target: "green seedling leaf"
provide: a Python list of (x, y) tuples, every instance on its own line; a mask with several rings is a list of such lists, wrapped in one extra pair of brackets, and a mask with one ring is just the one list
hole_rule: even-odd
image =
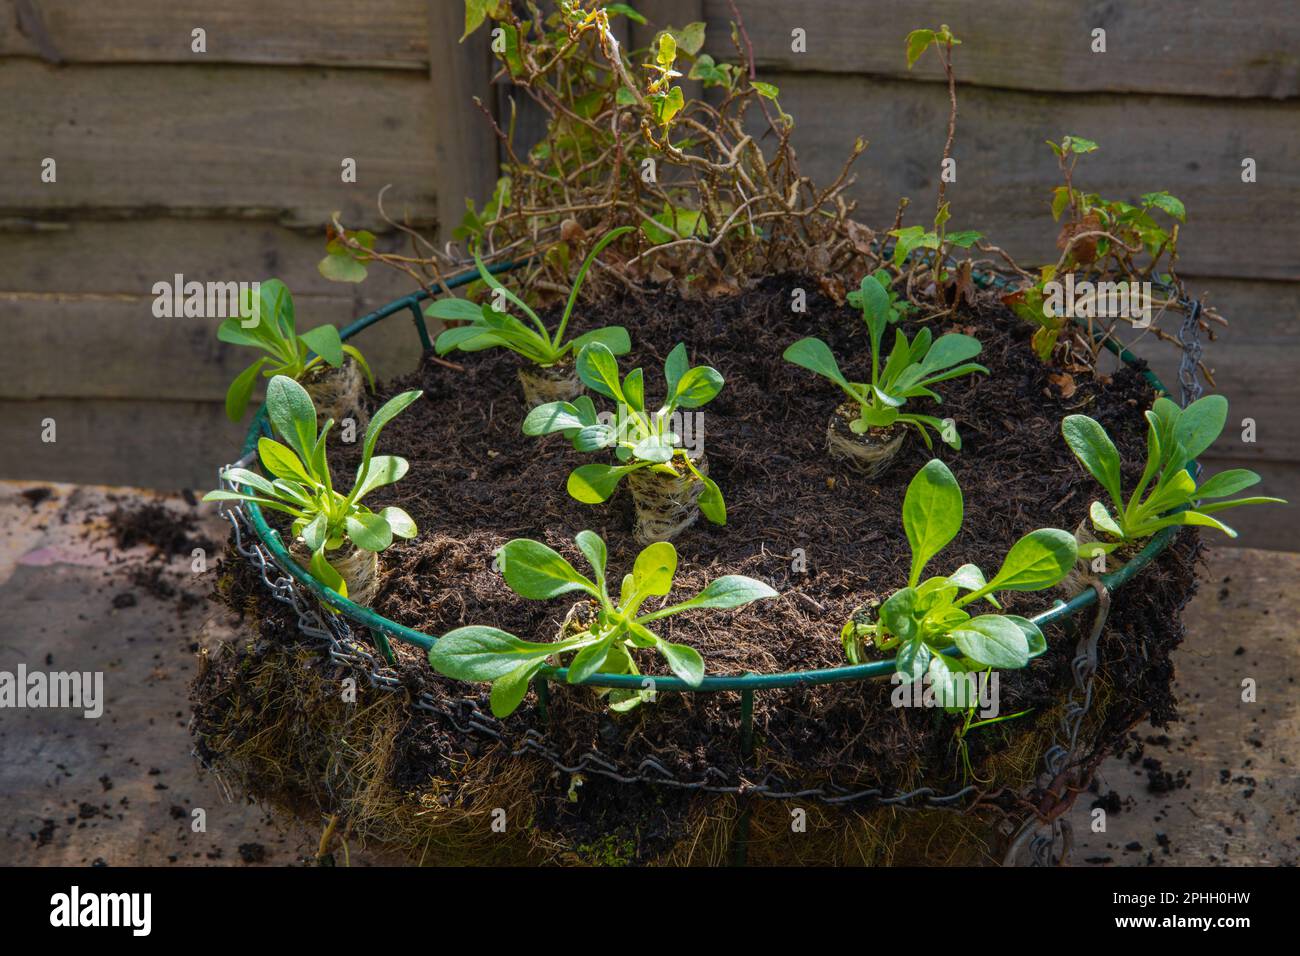
[(928, 562), (952, 540), (960, 529), (963, 517), (963, 503), (960, 489), (954, 476), (944, 463), (934, 458), (916, 474), (909, 484), (903, 505), (903, 525), (912, 553), (912, 561), (908, 585), (915, 586)]
[(623, 400), (617, 361), (612, 351), (601, 342), (594, 342), (585, 346), (579, 353), (577, 360), (577, 371), (582, 382), (594, 391), (608, 398), (619, 400)]
[(689, 362), (685, 344), (679, 342), (670, 352), (665, 361), (665, 379), (668, 396), (676, 394), (681, 380), (689, 368)]
[(764, 583), (742, 575), (726, 575), (713, 581), (693, 598), (675, 607), (680, 609), (695, 608), (727, 609), (741, 607), (754, 601), (777, 596), (777, 592)]
[(493, 683), (490, 695), (490, 709), (495, 717), (504, 718), (517, 709), (527, 693), (531, 681), (544, 662), (533, 662), (522, 664)]
[(596, 534), (588, 529), (578, 533), (575, 540), (579, 548), (593, 569), (598, 581), (604, 581), (606, 573), (607, 551), (605, 542)]
[(452, 630), (436, 641), (428, 654), (430, 664), (440, 673), (455, 679), (478, 682), (494, 681), (526, 663), (541, 662), (557, 650), (558, 644), (527, 642), (494, 627), (468, 626)]
[(229, 388), (225, 398), (225, 410), (228, 418), (233, 422), (237, 422), (241, 420), (246, 410), (259, 373), (269, 360), (265, 358), (259, 358), (236, 377)]
[(820, 338), (808, 337), (795, 342), (784, 351), (783, 357), (788, 361), (824, 377), (844, 387), (848, 385), (829, 347)]
[(348, 537), (356, 547), (373, 552), (382, 552), (392, 543), (393, 531), (382, 516), (371, 513), (358, 512), (346, 518), (346, 527)]
[(455, 321), (476, 322), (480, 321), (482, 308), (479, 304), (453, 296), (434, 300), (425, 307), (424, 312), (426, 316), (443, 321)]
[(346, 599), (349, 595), (345, 581), (335, 568), (331, 565), (325, 556), (324, 546), (314, 551), (309, 562), (309, 571), (316, 580)]
[(1060, 529), (1038, 529), (1022, 537), (1009, 551), (1000, 569), (989, 584), (993, 590), (1033, 591), (1049, 588), (1060, 582), (1077, 560), (1077, 543), (1073, 535)]
[(1226, 422), (1228, 403), (1222, 395), (1208, 395), (1192, 403), (1182, 410), (1173, 428), (1173, 440), (1183, 449), (1183, 454), (1174, 466), (1180, 466), (1199, 457), (1220, 435)]
[(567, 483), (568, 493), (577, 501), (588, 504), (594, 504), (606, 501), (615, 491), (619, 483), (625, 475), (642, 467), (642, 465), (614, 466), (597, 464), (579, 466), (570, 473)]
[(633, 571), (634, 586), (641, 595), (666, 596), (671, 589), (678, 559), (676, 550), (670, 542), (655, 542), (643, 549), (635, 560)]
[(708, 403), (721, 391), (724, 383), (722, 376), (715, 369), (705, 366), (689, 368), (683, 375), (677, 385), (676, 391), (669, 396), (669, 403), (686, 408), (698, 408)]
[(578, 336), (573, 339), (569, 346), (576, 352), (580, 352), (588, 344), (599, 343), (605, 346), (614, 356), (626, 355), (631, 349), (630, 337), (626, 329), (620, 326), (612, 326), (593, 330)]
[(1124, 537), (1122, 529), (1102, 502), (1096, 500), (1090, 504), (1089, 515), (1094, 527), (1098, 530), (1118, 538)]
[(310, 461), (317, 437), (316, 411), (309, 395), (297, 382), (287, 376), (275, 375), (267, 387), (268, 417), (276, 431), (302, 460)]
[(897, 591), (881, 604), (879, 611), (880, 620), (892, 636), (906, 643), (919, 635), (917, 612), (918, 595), (915, 588), (907, 587)]
[(418, 533), (414, 520), (402, 509), (395, 506), (384, 507), (380, 513), (381, 517), (387, 522), (394, 536), (406, 539), (413, 539)]
[(1196, 490), (1197, 499), (1219, 498), (1234, 494), (1260, 483), (1260, 476), (1256, 473), (1247, 469), (1230, 469), (1216, 475), (1202, 483)]
[(338, 368), (343, 363), (343, 345), (336, 327), (332, 325), (323, 325), (299, 335), (299, 339), (313, 352), (321, 357), (332, 367)]
[(707, 520), (716, 525), (725, 525), (727, 514), (725, 502), (719, 487), (712, 479), (703, 475), (700, 479), (704, 485), (704, 489), (696, 500), (701, 512)]
[(971, 660), (988, 667), (1014, 669), (1023, 668), (1029, 661), (1029, 648), (1026, 633), (1016, 623), (1001, 615), (984, 615), (970, 620), (961, 628), (953, 631), (951, 636), (962, 653)]
[(508, 586), (518, 594), (529, 599), (545, 600), (577, 589), (599, 597), (599, 589), (559, 554), (545, 545), (529, 539), (514, 539), (500, 549), (500, 559), (503, 575)]
[(1085, 415), (1069, 415), (1062, 421), (1062, 433), (1069, 447), (1079, 461), (1102, 486), (1119, 507), (1122, 503), (1122, 498), (1119, 453), (1101, 425)]
[(686, 645), (661, 641), (657, 647), (675, 675), (691, 686), (698, 686), (703, 680), (705, 668), (703, 658), (695, 649)]

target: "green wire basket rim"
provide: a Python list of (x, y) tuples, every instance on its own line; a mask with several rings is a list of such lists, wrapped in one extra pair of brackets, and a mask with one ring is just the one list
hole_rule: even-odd
[[(748, 691), (886, 678), (895, 671), (893, 658), (863, 664), (770, 674), (705, 676), (699, 685), (691, 685), (675, 676), (597, 674), (571, 685), (607, 688), (643, 689), (651, 685), (655, 691), (691, 692)], [(278, 532), (270, 527), (256, 502), (238, 504), (245, 512), (257, 538), (266, 547), (279, 567), (327, 606), (376, 633), (428, 651), (439, 639), (387, 619), (366, 606), (358, 605), (317, 581), (291, 557)], [(1098, 576), (1102, 586), (1113, 591), (1131, 579), (1167, 548), (1179, 528), (1172, 525), (1155, 534), (1139, 553), (1116, 572)], [(409, 310), (414, 314), (422, 342), (428, 342), (419, 304), (433, 295), (426, 289), (395, 300), (340, 330), (343, 341), (397, 312)], [(1088, 587), (1068, 601), (1057, 601), (1053, 606), (1029, 619), (1039, 627), (1066, 619), (1098, 602), (1098, 590)], [(270, 433), (264, 401), (253, 418), (240, 461), (252, 461), (260, 437)], [(1103, 345), (1127, 365), (1136, 366), (1141, 360), (1108, 337)], [(567, 668), (546, 666), (537, 673), (541, 678), (567, 684)], [(479, 276), (472, 270), (447, 279), (444, 284), (448, 290), (472, 283)], [(1159, 394), (1170, 394), (1161, 381), (1148, 367), (1138, 369)], [(488, 269), (495, 274), (509, 271), (528, 260), (497, 263)], [(1005, 279), (992, 273), (977, 276), (980, 285), (1001, 284)], [(1196, 468), (1196, 463), (1189, 463), (1188, 470)]]

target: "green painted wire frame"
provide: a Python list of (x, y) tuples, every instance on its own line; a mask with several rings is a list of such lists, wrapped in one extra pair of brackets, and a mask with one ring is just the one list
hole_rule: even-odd
[[(885, 678), (894, 672), (893, 658), (864, 664), (770, 674), (746, 674), (731, 676), (707, 676), (695, 687), (674, 676), (596, 674), (573, 685), (609, 688), (641, 689), (650, 678), (656, 691), (705, 692), (759, 690)], [(290, 556), (278, 533), (268, 525), (259, 506), (249, 501), (242, 505), (259, 540), (268, 549), (279, 566), (324, 604), (368, 629), (382, 640), (391, 637), (427, 651), (438, 639), (387, 619), (369, 608), (358, 605), (317, 581)], [(426, 289), (396, 300), (346, 326), (339, 334), (345, 340), (398, 311), (411, 311), (422, 346), (427, 350), (432, 347), (419, 303), (431, 297)], [(1099, 576), (1102, 583), (1112, 592), (1130, 580), (1166, 549), (1179, 528), (1172, 526), (1159, 531), (1136, 556), (1116, 572)], [(1066, 619), (1097, 602), (1097, 591), (1090, 587), (1067, 602), (1061, 602), (1029, 619), (1040, 627)], [(244, 445), (243, 458), (252, 461), (259, 437), (270, 432), (264, 402), (254, 417)], [(546, 666), (538, 674), (542, 688), (547, 679), (567, 684), (567, 668)], [(1102, 344), (1126, 364), (1134, 365), (1139, 359), (1107, 337)], [(475, 272), (465, 272), (445, 281), (448, 289), (464, 286), (478, 277)], [(1159, 393), (1169, 394), (1162, 382), (1147, 368), (1140, 372)], [(519, 265), (509, 262), (491, 266), (492, 273), (502, 273)], [(996, 277), (983, 277), (982, 285), (996, 284)]]

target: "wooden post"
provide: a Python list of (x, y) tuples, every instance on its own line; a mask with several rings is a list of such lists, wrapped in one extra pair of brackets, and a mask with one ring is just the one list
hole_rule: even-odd
[(491, 111), (495, 103), (490, 84), (492, 69), (489, 29), (487, 23), (460, 43), (464, 27), (464, 4), (445, 0), (427, 0), (429, 48), (430, 95), (439, 104), (434, 113), (435, 153), (437, 164), (436, 194), (440, 239), (446, 243), (464, 215), (466, 197), (480, 204), (489, 198), (499, 172), (498, 142), (489, 123), (472, 101), (477, 96)]

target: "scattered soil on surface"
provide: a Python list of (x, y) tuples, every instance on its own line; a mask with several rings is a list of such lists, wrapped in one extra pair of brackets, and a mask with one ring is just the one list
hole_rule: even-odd
[(150, 502), (137, 506), (118, 506), (107, 517), (117, 548), (126, 549), (142, 545), (152, 548), (160, 556), (168, 557), (190, 553), (193, 548), (201, 547), (210, 553), (215, 549), (213, 542), (198, 531), (196, 516), (171, 509), (158, 502)]
[[(710, 467), (729, 506), (726, 528), (701, 521), (675, 541), (681, 559), (671, 601), (683, 600), (721, 574), (743, 573), (769, 582), (782, 596), (730, 612), (691, 612), (661, 622), (661, 636), (699, 649), (711, 674), (766, 673), (843, 665), (839, 629), (856, 606), (886, 597), (904, 583), (910, 557), (899, 514), (907, 482), (932, 454), (913, 435), (888, 474), (867, 482), (825, 455), (826, 422), (843, 396), (836, 387), (780, 358), (787, 345), (807, 334), (825, 338), (853, 380), (869, 375), (867, 335), (859, 314), (821, 297), (813, 280), (781, 276), (730, 299), (688, 303), (669, 293), (622, 298), (579, 312), (574, 331), (618, 323), (630, 329), (634, 352), (619, 361), (622, 370), (643, 366), (651, 402), (662, 394), (662, 360), (678, 341), (687, 342), (693, 363), (717, 367), (727, 386), (703, 411)], [(380, 391), (384, 396), (418, 386), (426, 396), (386, 428), (378, 449), (409, 459), (406, 479), (367, 498), (370, 506), (400, 505), (414, 517), (421, 534), (384, 552), (378, 612), (433, 635), (467, 624), (493, 624), (528, 640), (552, 641), (573, 601), (532, 602), (516, 596), (491, 567), (494, 550), (514, 537), (536, 537), (584, 568), (572, 536), (589, 527), (607, 540), (611, 577), (629, 571), (636, 552), (631, 501), (625, 487), (605, 506), (583, 506), (566, 495), (564, 478), (573, 467), (599, 458), (574, 451), (562, 437), (528, 438), (519, 431), (524, 409), (513, 354), (499, 350), (459, 356), (463, 374), (432, 363)], [(755, 695), (755, 758), (743, 761), (739, 745), (739, 694), (670, 694), (625, 716), (610, 713), (589, 689), (554, 689), (546, 745), (566, 763), (593, 751), (626, 768), (650, 758), (681, 779), (701, 779), (707, 768), (757, 781), (770, 776), (899, 790), (919, 785), (962, 786), (951, 719), (939, 711), (891, 707), (888, 681), (798, 687)], [(927, 570), (940, 574), (972, 561), (991, 576), (1014, 541), (1039, 526), (1073, 529), (1099, 490), (1070, 455), (1058, 431), (1064, 415), (1081, 411), (1101, 421), (1120, 448), (1128, 486), (1137, 480), (1145, 453), (1144, 411), (1154, 396), (1142, 376), (1126, 368), (1104, 383), (1084, 379), (1066, 401), (1029, 348), (1029, 329), (988, 295), (966, 314), (933, 330), (973, 333), (985, 346), (978, 360), (993, 371), (940, 384), (941, 407), (922, 401), (917, 410), (954, 418), (964, 443), (960, 452), (935, 444), (963, 488), (966, 519), (961, 533)], [(1169, 652), (1183, 639), (1179, 611), (1192, 594), (1199, 540), (1186, 532), (1114, 602), (1099, 656), (1110, 707), (1091, 729), (1093, 751), (1104, 751), (1143, 715), (1160, 724), (1174, 717)], [(1032, 712), (970, 735), (970, 760), (976, 772), (1021, 740), (1056, 728), (1078, 636), (1057, 624), (1047, 628), (1049, 653), (1024, 671), (1001, 673), (1001, 713)], [(394, 781), (399, 787), (446, 775), (468, 745), (453, 721), (421, 713), (400, 734)], [(433, 673), (418, 650), (396, 644), (401, 679), (413, 693), (427, 689), (451, 708), (475, 703), (486, 713), (486, 688), (446, 680)], [(263, 635), (296, 639), (291, 619), (260, 597), (257, 582), (236, 566), (226, 601), (266, 618)], [(596, 805), (589, 776), (584, 800), (569, 800), (562, 780), (551, 804), (556, 820)], [(1008, 611), (1033, 615), (1064, 594), (1005, 594)], [(507, 735), (542, 726), (533, 695), (503, 726)], [(334, 452), (335, 475), (354, 474), (360, 448), (338, 445)], [(793, 288), (809, 289), (807, 313), (790, 312)], [(659, 658), (640, 656), (644, 673), (667, 673)], [(1025, 775), (1039, 770), (1038, 749)]]
[(23, 490), (20, 494), (25, 500), (29, 502), (33, 510), (37, 509), (41, 504), (52, 496), (53, 492), (51, 488), (43, 486), (38, 486)]

